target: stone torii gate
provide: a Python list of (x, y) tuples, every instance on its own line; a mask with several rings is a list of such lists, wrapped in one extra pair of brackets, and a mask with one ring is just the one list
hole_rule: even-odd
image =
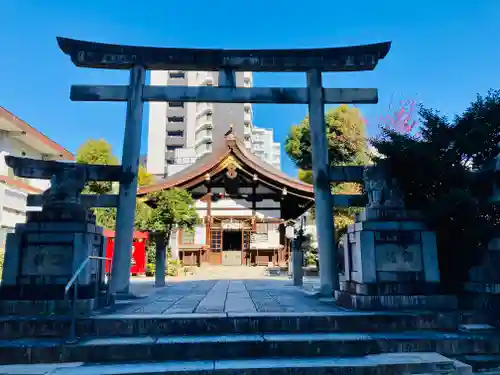
[[(135, 176), (126, 183), (120, 184), (115, 247), (111, 291), (116, 294), (129, 294), (129, 274), (137, 184), (137, 174), (141, 141), (143, 101), (247, 103), (308, 104), (311, 134), (314, 190), (316, 199), (316, 217), (319, 251), (321, 294), (330, 296), (338, 284), (331, 194), (327, 144), (324, 117), (324, 104), (366, 104), (378, 102), (377, 89), (364, 88), (358, 89), (322, 88), (322, 72), (372, 71), (390, 50), (390, 42), (337, 48), (277, 50), (244, 50), (196, 49), (140, 47), (99, 43), (58, 38), (59, 47), (78, 67), (131, 70), (129, 86), (72, 85), (70, 98), (74, 101), (112, 101), (127, 102), (127, 109), (122, 161), (123, 170)], [(219, 71), (219, 87), (147, 86), (145, 82), (146, 70), (174, 70)], [(235, 71), (270, 72), (305, 72), (307, 76), (307, 88), (268, 88), (260, 87), (246, 88), (236, 87)]]

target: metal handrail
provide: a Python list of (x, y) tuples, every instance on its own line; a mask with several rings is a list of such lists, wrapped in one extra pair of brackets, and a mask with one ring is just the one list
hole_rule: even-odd
[[(91, 260), (112, 261), (112, 258), (103, 257), (95, 256), (88, 256), (80, 265), (74, 273), (71, 278), (65, 286), (64, 295), (65, 300), (72, 286), (74, 286), (73, 290), (72, 309), (71, 321), (70, 330), (70, 341), (74, 341), (76, 337), (76, 302), (78, 294), (78, 285), (77, 281), (80, 274), (85, 268)], [(112, 269), (112, 264), (111, 262), (110, 271), (110, 276)], [(110, 279), (108, 277), (108, 285)], [(95, 287), (98, 288), (98, 286)]]

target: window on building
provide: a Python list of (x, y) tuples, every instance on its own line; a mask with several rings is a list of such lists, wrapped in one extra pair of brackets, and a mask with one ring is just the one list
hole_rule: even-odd
[(257, 223), (256, 226), (256, 233), (263, 234), (267, 234), (268, 232), (268, 224), (266, 223)]
[(168, 119), (167, 117), (168, 122), (172, 122), (176, 123), (180, 122), (184, 122), (184, 116), (168, 116)]
[(182, 130), (177, 130), (173, 131), (167, 131), (167, 136), (172, 137), (183, 137), (184, 133), (184, 131)]
[(178, 145), (167, 145), (167, 151), (175, 151), (177, 149), (182, 148), (182, 146)]
[(174, 108), (183, 108), (184, 106), (184, 102), (169, 102), (168, 105), (169, 107)]
[(268, 230), (269, 232), (274, 231), (279, 231), (279, 228), (280, 224), (276, 223), (268, 223)]
[(222, 247), (222, 240), (221, 231), (219, 230), (212, 230), (211, 233), (211, 246), (212, 250), (220, 250)]
[(212, 149), (212, 145), (210, 143), (206, 143), (206, 149), (207, 151), (211, 151)]
[(180, 71), (176, 72), (169, 72), (169, 78), (174, 79), (184, 79), (185, 77), (185, 73)]

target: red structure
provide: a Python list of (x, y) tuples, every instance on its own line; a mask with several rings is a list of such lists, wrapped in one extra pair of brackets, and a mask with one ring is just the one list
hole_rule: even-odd
[[(130, 271), (131, 275), (144, 275), (146, 267), (146, 246), (149, 235), (147, 232), (134, 232), (133, 243), (132, 259)], [(104, 235), (107, 239), (106, 252), (106, 258), (113, 258), (114, 247), (115, 237), (115, 232), (110, 230), (104, 230)], [(106, 267), (105, 272), (108, 273), (110, 272), (110, 267), (111, 261), (106, 261)]]

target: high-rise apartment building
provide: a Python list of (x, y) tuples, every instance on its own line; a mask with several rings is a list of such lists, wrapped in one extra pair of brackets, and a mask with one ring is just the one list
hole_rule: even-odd
[[(193, 103), (171, 102), (150, 102), (147, 162), (147, 171), (156, 176), (161, 177), (174, 174), (192, 164), (199, 158), (206, 154), (211, 152), (218, 142), (224, 142), (224, 135), (232, 123), (234, 133), (244, 140), (246, 147), (267, 162), (278, 168), (280, 167), (279, 144), (272, 141), (273, 134), (272, 130), (258, 128), (253, 126), (253, 111), (250, 103)], [(151, 85), (188, 86), (218, 86), (218, 72), (179, 71), (151, 71)], [(241, 87), (249, 87), (253, 85), (251, 72), (236, 72), (236, 86)]]
[(280, 142), (274, 142), (274, 136), (273, 129), (268, 129), (256, 127), (253, 127), (251, 137), (251, 149), (252, 153), (259, 157), (266, 162), (271, 165), (280, 170), (281, 165), (280, 160)]

